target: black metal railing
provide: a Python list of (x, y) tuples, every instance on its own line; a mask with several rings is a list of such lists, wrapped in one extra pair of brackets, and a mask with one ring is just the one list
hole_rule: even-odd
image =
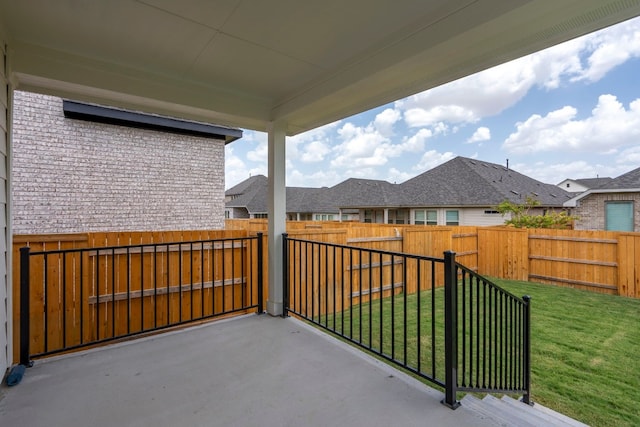
[(20, 364), (29, 365), (31, 358), (49, 355), (211, 318), (255, 309), (260, 314), (263, 310), (263, 239), (261, 233), (252, 237), (106, 247), (41, 251), (31, 251), (29, 247), (20, 248)]
[(459, 336), (458, 349), (458, 391), (517, 393), (523, 393), (523, 402), (530, 404), (530, 297), (526, 296), (520, 298), (507, 292), (471, 270), (456, 263), (456, 276), (459, 280), (457, 306), (453, 309), (457, 312)]
[(285, 270), (285, 315), (292, 313), (338, 335), (399, 366), (444, 388), (444, 295), (442, 285), (444, 261), (441, 259), (290, 238), (285, 235), (284, 250), (288, 266)]
[(460, 391), (523, 393), (525, 403), (529, 402), (530, 377), (529, 300), (515, 297), (484, 278), (456, 262), (454, 252), (445, 252), (443, 259), (292, 238), (284, 234), (284, 315), (293, 314), (333, 333), (445, 389), (444, 404), (452, 408), (459, 406), (455, 395)]

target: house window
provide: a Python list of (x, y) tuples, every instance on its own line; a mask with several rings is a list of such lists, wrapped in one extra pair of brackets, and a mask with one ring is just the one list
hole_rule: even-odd
[(387, 220), (388, 224), (404, 224), (407, 222), (408, 218), (408, 213), (406, 209), (390, 209), (388, 212), (388, 218)]
[(459, 225), (459, 212), (456, 210), (447, 210), (446, 213), (446, 225)]
[(253, 215), (255, 219), (268, 218), (268, 214), (266, 213), (258, 213)]
[(383, 222), (384, 215), (383, 210), (375, 210), (367, 209), (365, 210), (364, 211), (364, 221), (362, 222), (369, 223), (383, 223), (384, 221)]
[(605, 202), (605, 229), (612, 231), (634, 231), (633, 210), (633, 201), (616, 201), (614, 202)]
[(437, 210), (414, 210), (414, 224), (419, 225), (437, 225)]
[(230, 219), (230, 211), (226, 210), (225, 211), (225, 219)]

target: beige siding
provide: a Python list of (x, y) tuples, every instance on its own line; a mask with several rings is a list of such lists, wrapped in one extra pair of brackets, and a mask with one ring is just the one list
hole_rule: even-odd
[(8, 72), (5, 45), (0, 32), (0, 229), (3, 233), (0, 237), (0, 359), (0, 378), (2, 378), (10, 362), (9, 333), (11, 326), (9, 322), (9, 314), (11, 301), (9, 293), (10, 283), (7, 270), (7, 251), (9, 235), (7, 231), (8, 224), (7, 217), (7, 200), (8, 176), (7, 172), (10, 112), (9, 108), (10, 90), (7, 76)]
[(502, 215), (485, 213), (485, 211), (493, 211), (493, 208), (467, 208), (463, 209), (460, 209), (460, 225), (486, 226), (504, 225), (505, 219)]
[(486, 226), (503, 225), (506, 218), (499, 214), (485, 214), (485, 211), (494, 210), (492, 207), (480, 208), (452, 208), (435, 208), (413, 209), (411, 211), (411, 224), (414, 224), (415, 215), (414, 214), (415, 210), (435, 210), (437, 213), (437, 225), (446, 225), (446, 211), (458, 211), (459, 226)]

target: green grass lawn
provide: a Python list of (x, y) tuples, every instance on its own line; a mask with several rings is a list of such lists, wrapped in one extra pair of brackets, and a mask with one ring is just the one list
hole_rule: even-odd
[(595, 426), (640, 426), (640, 300), (606, 295), (573, 289), (522, 282), (495, 280), (498, 285), (517, 295), (532, 295), (532, 394), (533, 400), (583, 422)]
[[(533, 400), (585, 423), (595, 426), (640, 426), (640, 300), (605, 295), (566, 288), (530, 283), (494, 279), (497, 284), (515, 295), (530, 295), (532, 299), (532, 374), (531, 391)], [(433, 323), (437, 337), (442, 337), (442, 310), (438, 309), (432, 323), (430, 314), (422, 314), (418, 323), (417, 295), (395, 295), (393, 305), (390, 299), (374, 300), (371, 305), (365, 303), (335, 316), (323, 316), (315, 320), (332, 328), (335, 323), (336, 330), (352, 337), (366, 346), (381, 349), (385, 355), (441, 379), (444, 372), (443, 341), (437, 338), (435, 352), (427, 351), (416, 354), (418, 334), (425, 347), (429, 349)], [(435, 290), (436, 305), (442, 307), (442, 288)], [(421, 305), (432, 298), (430, 291), (420, 293)], [(404, 353), (405, 319), (408, 353)], [(392, 306), (395, 325), (391, 329)], [(435, 365), (435, 376), (432, 369)]]

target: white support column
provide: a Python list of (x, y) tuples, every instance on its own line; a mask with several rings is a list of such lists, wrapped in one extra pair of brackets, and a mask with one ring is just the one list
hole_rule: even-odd
[(388, 219), (389, 209), (387, 208), (386, 207), (383, 211), (383, 223), (386, 224), (388, 223)]
[(271, 123), (268, 130), (268, 186), (269, 190), (268, 199), (268, 264), (269, 296), (267, 302), (267, 312), (275, 316), (283, 314), (283, 243), (282, 234), (286, 232), (286, 179), (285, 150), (286, 123), (277, 121)]

